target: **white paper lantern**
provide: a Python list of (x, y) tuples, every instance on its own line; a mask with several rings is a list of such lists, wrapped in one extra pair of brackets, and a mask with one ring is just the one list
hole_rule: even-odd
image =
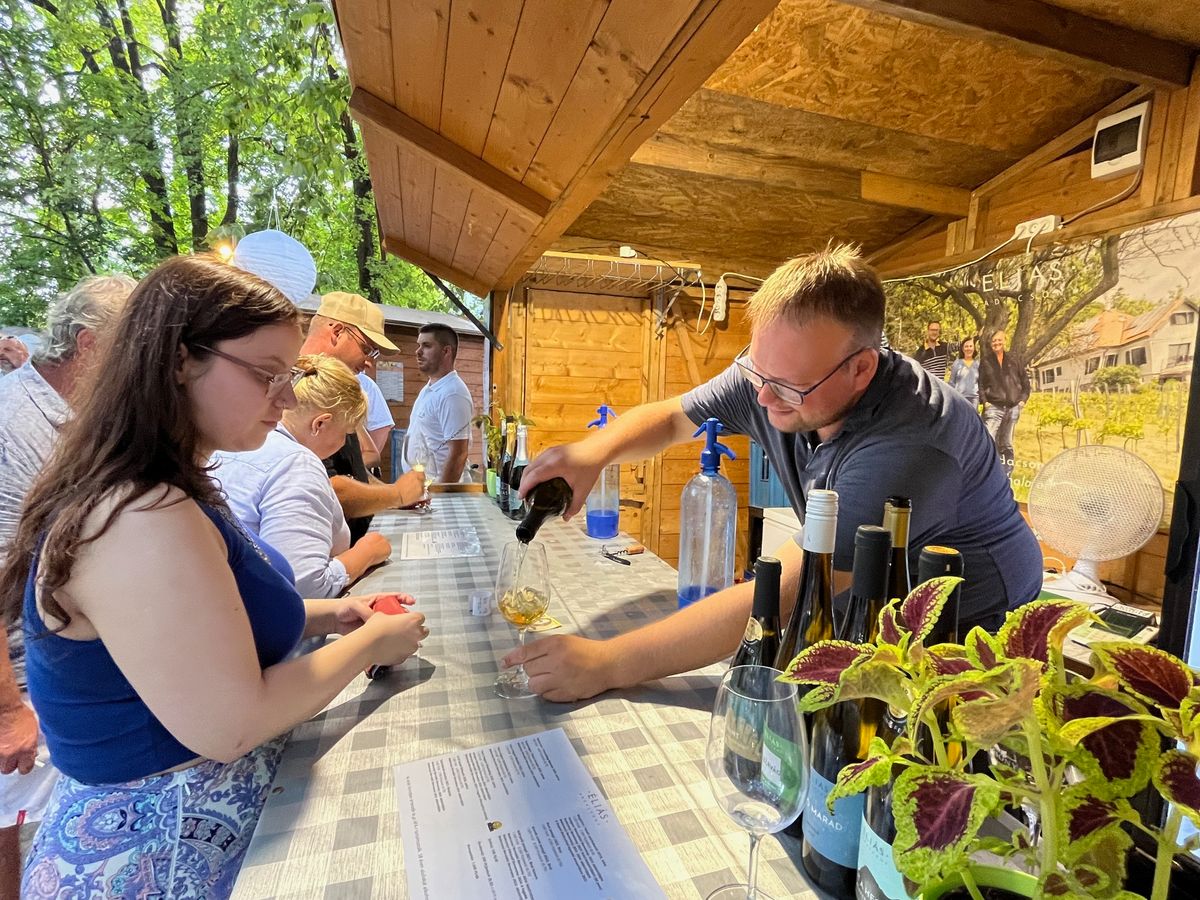
[(231, 258), (232, 264), (265, 280), (278, 289), (295, 304), (311, 295), (316, 283), (317, 271), (312, 255), (299, 241), (277, 230), (266, 230), (246, 235), (238, 242)]

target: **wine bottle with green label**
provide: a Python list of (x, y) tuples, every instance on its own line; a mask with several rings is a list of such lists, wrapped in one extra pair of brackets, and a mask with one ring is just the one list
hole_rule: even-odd
[[(804, 812), (802, 860), (806, 873), (817, 886), (840, 898), (853, 896), (858, 867), (859, 840), (866, 799), (861, 793), (835, 801), (831, 812), (826, 802), (841, 770), (847, 765), (863, 760), (883, 714), (883, 704), (873, 699), (841, 701), (814, 714), (812, 723), (809, 793)], [(878, 618), (885, 601), (892, 536), (888, 529), (864, 524), (856, 532), (851, 594), (838, 638), (857, 644), (875, 639)]]
[(753, 665), (774, 666), (780, 645), (779, 599), (781, 572), (781, 562), (773, 557), (760, 557), (755, 563), (753, 606), (741, 643), (730, 666)]

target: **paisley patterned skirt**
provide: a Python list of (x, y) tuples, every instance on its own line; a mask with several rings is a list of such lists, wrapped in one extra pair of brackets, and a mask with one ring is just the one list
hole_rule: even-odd
[(86, 785), (64, 775), (59, 778), (25, 866), (21, 898), (228, 898), (276, 772), (285, 739), (281, 736), (230, 764), (207, 760), (185, 770), (114, 785)]

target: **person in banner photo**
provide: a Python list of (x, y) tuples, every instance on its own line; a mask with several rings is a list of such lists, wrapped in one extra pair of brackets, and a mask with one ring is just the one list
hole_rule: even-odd
[(984, 423), (995, 444), (1006, 474), (1011, 478), (1014, 462), (1014, 433), (1022, 410), (1030, 395), (1031, 385), (1024, 361), (1018, 354), (1006, 349), (1007, 335), (1002, 329), (992, 334), (988, 344), (990, 351), (982, 355), (979, 374), (979, 395), (984, 404), (983, 417)]
[(977, 342), (975, 337), (969, 336), (961, 341), (959, 348), (959, 357), (953, 361), (950, 377), (950, 384), (971, 403), (974, 407), (978, 408), (979, 402), (979, 389), (978, 385), (980, 368), (976, 350)]

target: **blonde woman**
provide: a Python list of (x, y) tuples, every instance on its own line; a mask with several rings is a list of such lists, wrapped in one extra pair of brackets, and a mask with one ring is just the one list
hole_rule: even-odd
[(321, 460), (337, 452), (366, 416), (367, 400), (355, 376), (343, 362), (325, 355), (300, 356), (296, 367), (306, 373), (296, 384), (297, 407), (284, 411), (281, 420), (259, 449), (246, 452), (219, 452), (213, 456), (214, 475), (228, 499), (229, 505), (242, 523), (285, 558), (294, 570), (296, 586), (302, 596), (314, 598), (334, 597), (372, 566), (387, 560), (392, 547), (383, 535), (370, 531), (351, 547), (349, 528)]

